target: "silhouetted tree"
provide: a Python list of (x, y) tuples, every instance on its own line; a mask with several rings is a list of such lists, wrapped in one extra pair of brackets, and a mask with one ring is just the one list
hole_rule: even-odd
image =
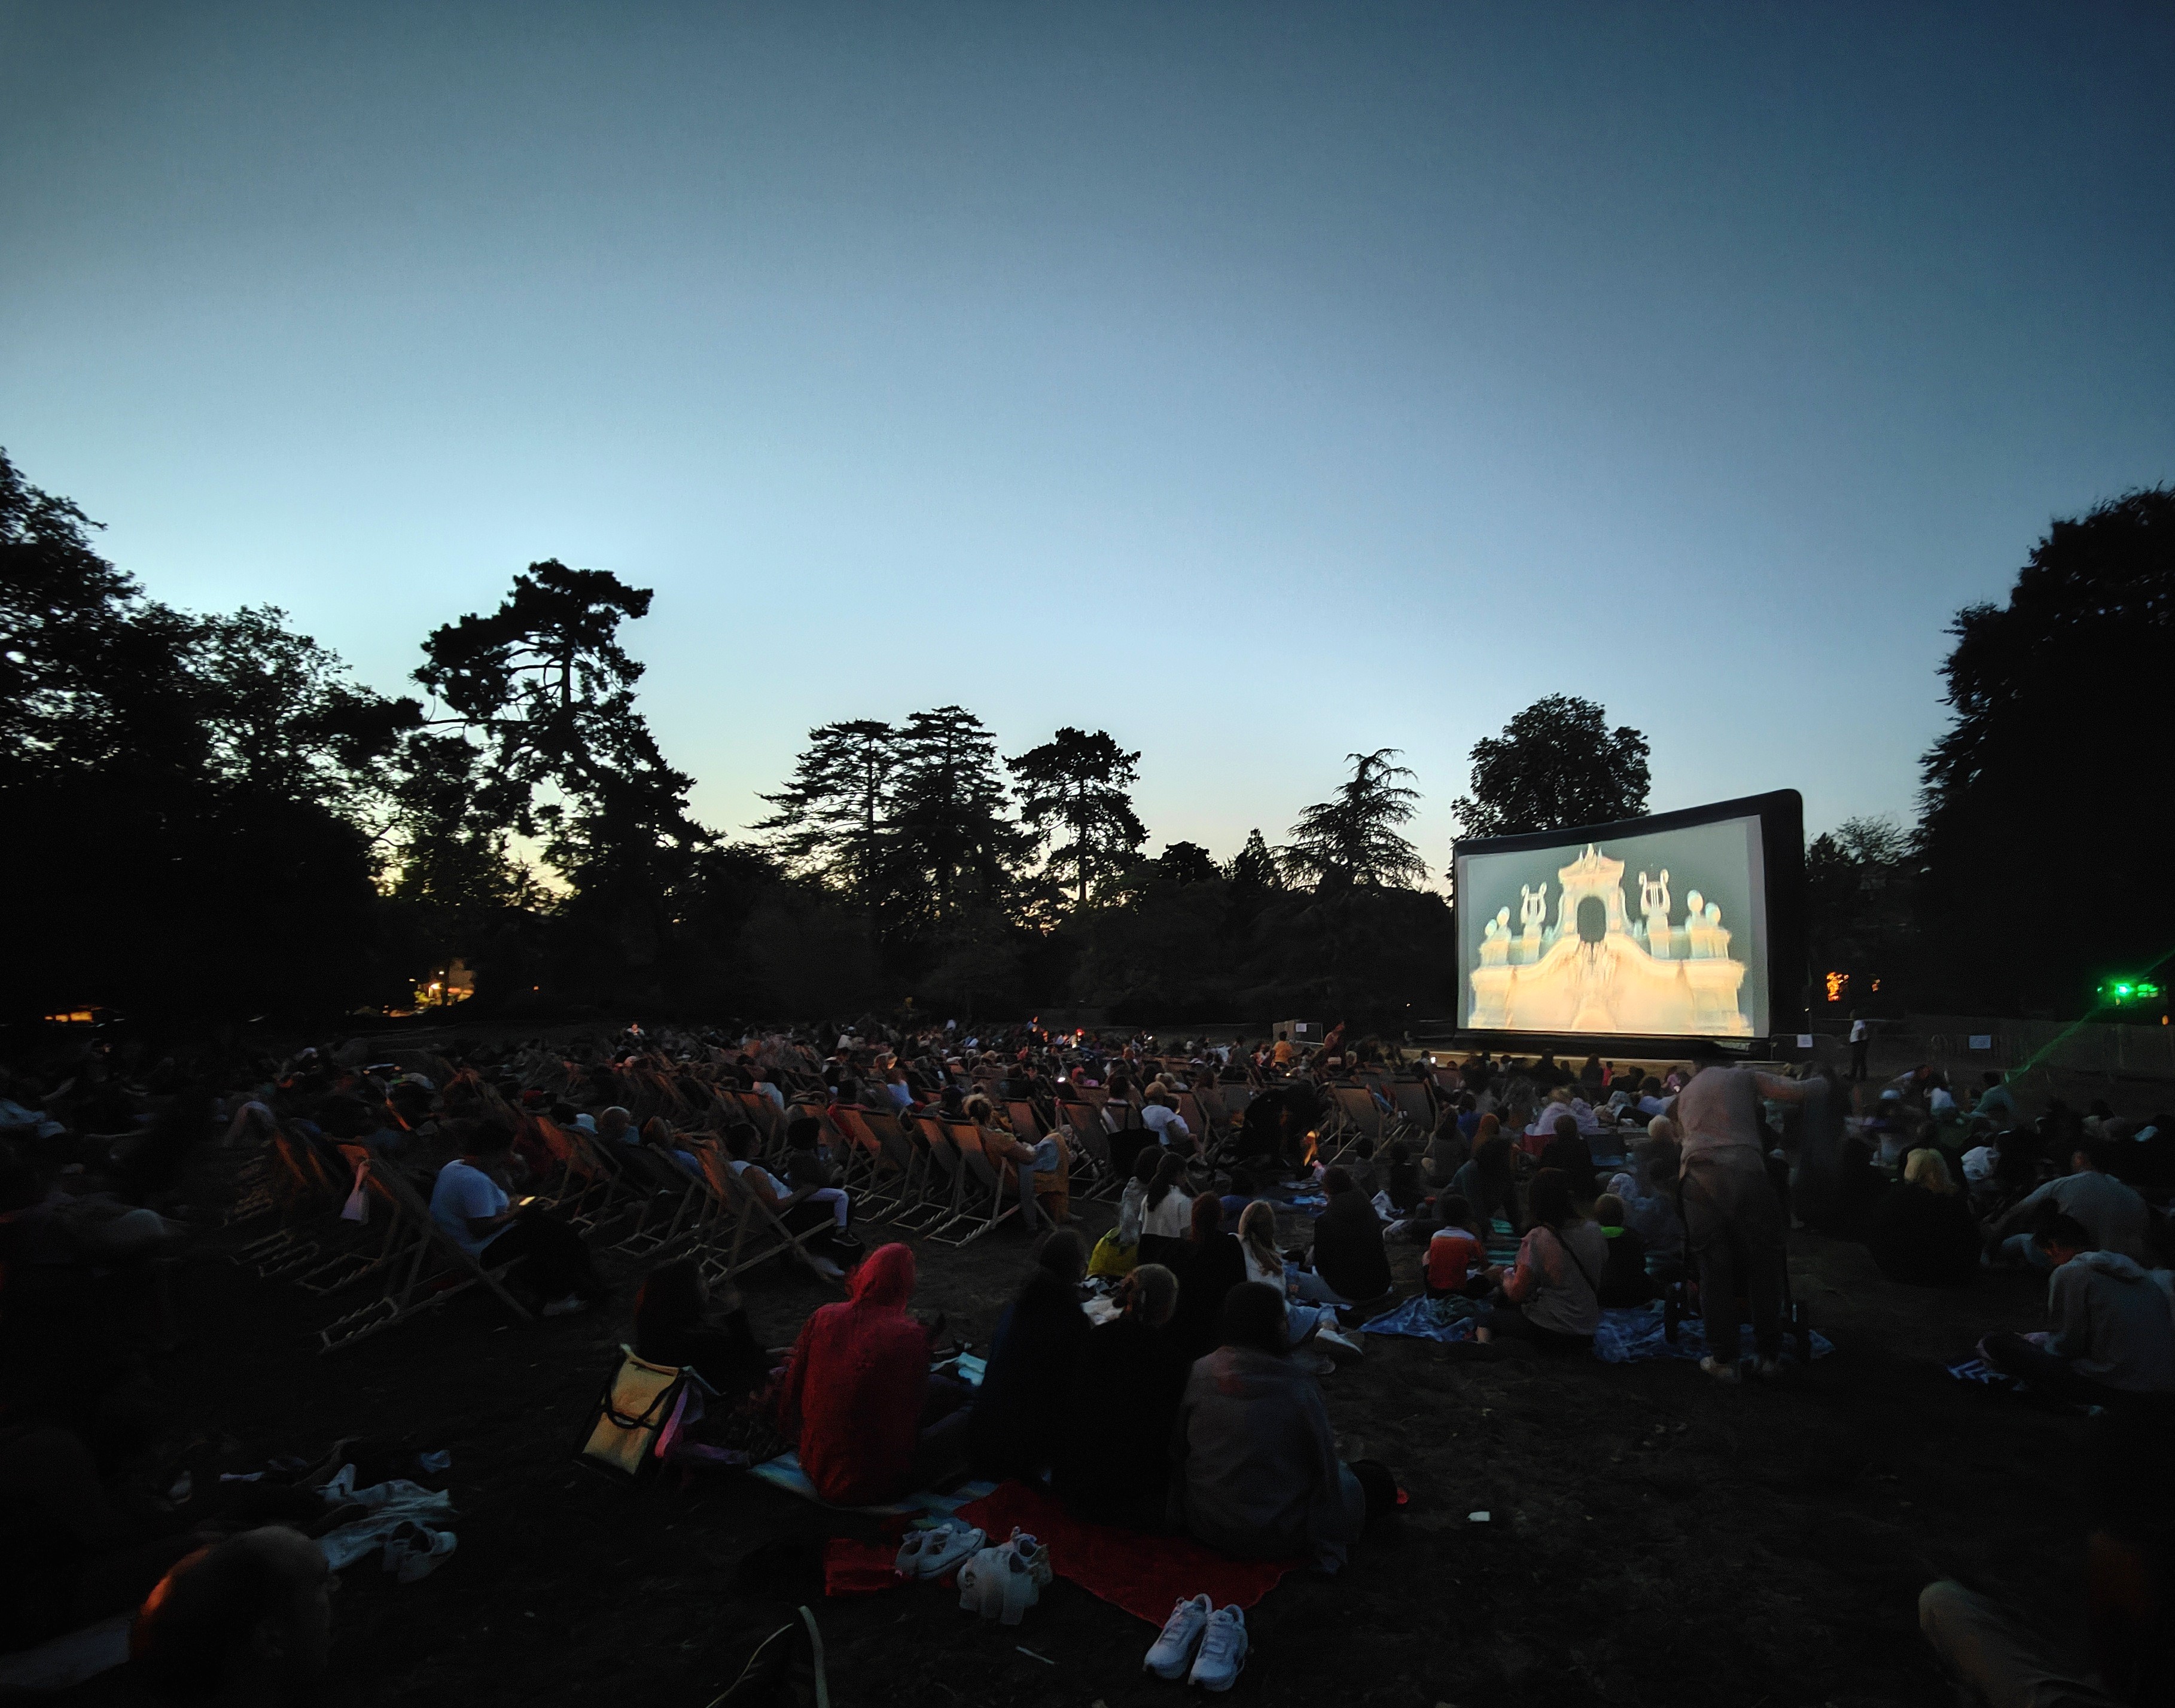
[(1281, 863), (1286, 874), (1317, 885), (1411, 886), (1424, 881), (1428, 870), (1413, 844), (1397, 828), (1413, 817), (1418, 794), (1401, 781), (1413, 775), (1409, 768), (1391, 763), (1400, 750), (1387, 748), (1347, 756), (1353, 766), (1353, 774), (1331, 800), (1308, 807), (1292, 830), (1293, 843), (1281, 852)]
[(2100, 505), (2082, 518), (2054, 522), (2020, 572), (2006, 605), (1976, 605), (1960, 611), (1950, 630), (1956, 642), (1942, 668), (1955, 721), (1924, 757), (1922, 846), (1929, 976), (1947, 976), (1950, 999), (1975, 1007), (2080, 1010), (2099, 978), (2160, 964), (2175, 947), (2175, 916), (2166, 903), (2162, 868), (2175, 828), (2175, 799), (2163, 740), (2166, 664), (2175, 637), (2175, 488), (2158, 487)]
[(1218, 879), (1223, 873), (1207, 849), (1190, 842), (1181, 841), (1168, 844), (1155, 863), (1163, 876), (1181, 885), (1208, 882)]
[(1229, 865), (1226, 875), (1235, 889), (1240, 892), (1265, 892), (1282, 887), (1282, 881), (1274, 855), (1258, 827), (1252, 829), (1241, 849)]
[(1063, 727), (1050, 741), (1005, 762), (1018, 783), (1021, 820), (1039, 841), (1067, 838), (1050, 848), (1045, 871), (1058, 886), (1071, 887), (1076, 905), (1085, 903), (1093, 881), (1123, 869), (1146, 840), (1147, 832), (1133, 809), (1130, 790), (1137, 773), (1138, 752), (1125, 753), (1108, 734)]
[(1536, 702), (1511, 719), (1500, 736), (1483, 738), (1473, 748), (1471, 794), (1455, 803), (1466, 836), (1481, 838), (1559, 829), (1635, 817), (1646, 812), (1650, 785), (1648, 745), (1641, 732), (1624, 725), (1608, 731), (1602, 706), (1572, 696), (1551, 696)]
[(780, 792), (758, 796), (778, 810), (753, 827), (789, 870), (824, 881), (863, 906), (876, 902), (886, 864), (893, 773), (898, 759), (898, 733), (887, 722), (863, 719), (823, 725), (811, 730), (792, 778)]
[(913, 714), (899, 730), (886, 881), (887, 907), (908, 924), (947, 927), (970, 912), (996, 913), (1008, 907), (1014, 876), (1026, 851), (1027, 838), (1007, 815), (1007, 789), (999, 773), (995, 739), (979, 718), (962, 707), (952, 705)]

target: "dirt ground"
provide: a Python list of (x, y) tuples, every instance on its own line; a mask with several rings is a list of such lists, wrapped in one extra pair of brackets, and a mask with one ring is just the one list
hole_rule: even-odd
[[(1988, 1326), (2032, 1326), (2039, 1289), (2024, 1276), (1989, 1276), (1953, 1294), (1905, 1290), (1881, 1280), (1863, 1248), (1800, 1233), (1792, 1239), (1793, 1285), (1838, 1351), (1780, 1385), (1719, 1390), (1686, 1362), (1450, 1361), (1433, 1343), (1376, 1337), (1323, 1382), (1337, 1429), (1397, 1471), (1412, 1499), (1333, 1581), (1294, 1575), (1251, 1615), (1255, 1649), (1234, 1701), (1398, 1705), (1607, 1702), (1687, 1705), (1934, 1703), (1948, 1700), (1917, 1636), (1914, 1598), (1943, 1573), (2042, 1607), (2064, 1640), (2081, 1643), (2080, 1418), (2048, 1413), (1947, 1379), (1940, 1367)], [(801, 1564), (825, 1535), (877, 1532), (741, 1476), (626, 1489), (572, 1460), (576, 1430), (614, 1362), (640, 1266), (617, 1265), (618, 1310), (519, 1326), (475, 1296), (328, 1359), (312, 1344), (328, 1304), (230, 1263), (213, 1243), (182, 1266), (176, 1288), (189, 1338), (160, 1372), (171, 1412), (166, 1451), (145, 1476), (193, 1472), (198, 1516), (230, 1490), (217, 1477), (361, 1434), (376, 1445), (365, 1474), (414, 1474), (414, 1451), (447, 1449), (458, 1517), (458, 1553), (426, 1581), (400, 1588), (370, 1560), (349, 1570), (335, 1608), (339, 1700), (426, 1707), (586, 1701), (703, 1706), (733, 1679), (752, 1646), (808, 1600), (822, 1622), (834, 1702), (931, 1708), (993, 1703), (1116, 1708), (1177, 1700), (1182, 1689), (1141, 1672), (1152, 1628), (1060, 1580), (1017, 1634), (980, 1624), (934, 1585), (828, 1602)], [(919, 1311), (943, 1311), (981, 1345), (1028, 1262), (1026, 1237), (1005, 1228), (959, 1252), (922, 1244)], [(832, 1293), (804, 1272), (773, 1266), (747, 1277), (757, 1333), (776, 1345)], [(124, 1668), (62, 1700), (82, 1704), (134, 1701)], [(1077, 1206), (1090, 1238), (1114, 1219), (1107, 1206)], [(1400, 1282), (1417, 1288), (1416, 1253), (1399, 1255)]]

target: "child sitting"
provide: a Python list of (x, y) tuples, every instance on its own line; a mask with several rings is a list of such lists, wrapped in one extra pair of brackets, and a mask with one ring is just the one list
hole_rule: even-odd
[(1601, 1304), (1606, 1308), (1631, 1307), (1644, 1304), (1654, 1296), (1655, 1287), (1646, 1269), (1646, 1242), (1636, 1229), (1627, 1225), (1627, 1209), (1620, 1196), (1613, 1192), (1602, 1194), (1594, 1206), (1594, 1218), (1608, 1245), (1597, 1291)]
[(1484, 1290), (1487, 1261), (1483, 1239), (1475, 1228), (1475, 1220), (1467, 1201), (1461, 1196), (1445, 1194), (1437, 1198), (1435, 1207), (1441, 1224), (1429, 1240), (1424, 1261), (1427, 1296), (1433, 1299), (1466, 1293), (1476, 1286)]
[(1402, 1140), (1393, 1141), (1390, 1147), (1386, 1189), (1393, 1206), (1400, 1212), (1409, 1213), (1419, 1205), (1424, 1194), (1419, 1166), (1412, 1160), (1409, 1145)]

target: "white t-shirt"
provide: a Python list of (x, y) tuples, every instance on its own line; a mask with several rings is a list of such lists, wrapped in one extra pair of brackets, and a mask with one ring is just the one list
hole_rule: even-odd
[(1142, 1230), (1145, 1235), (1176, 1239), (1185, 1238), (1191, 1231), (1192, 1198), (1174, 1188), (1167, 1192), (1160, 1202), (1147, 1211)]
[(736, 1176), (744, 1176), (751, 1170), (767, 1183), (772, 1192), (776, 1198), (782, 1200), (790, 1196), (790, 1189), (760, 1165), (751, 1161), (735, 1159), (729, 1163), (732, 1171)]
[(1869, 1033), (1869, 1023), (1862, 1019), (1852, 1021), (1848, 1040), (1853, 1044), (1865, 1041)]
[(1142, 1125), (1157, 1134), (1158, 1142), (1169, 1146), (1170, 1130), (1174, 1129), (1180, 1138), (1191, 1137), (1190, 1128), (1175, 1109), (1163, 1103), (1148, 1103), (1141, 1109)]
[(471, 1255), (478, 1254), (502, 1229), (494, 1229), (480, 1239), (470, 1231), (469, 1220), (499, 1215), (508, 1207), (507, 1196), (487, 1174), (458, 1158), (442, 1167), (435, 1182), (430, 1207), (433, 1220)]

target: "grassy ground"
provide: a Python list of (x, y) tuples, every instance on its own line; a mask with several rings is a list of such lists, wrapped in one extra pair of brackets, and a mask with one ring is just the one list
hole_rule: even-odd
[[(2043, 1606), (2064, 1637), (2081, 1638), (2080, 1536), (2070, 1512), (2084, 1426), (1949, 1380), (1939, 1369), (1989, 1326), (2031, 1326), (2038, 1288), (2022, 1276), (1991, 1277), (1952, 1294), (1907, 1291), (1881, 1281), (1863, 1249), (1801, 1234), (1792, 1239), (1793, 1287), (1839, 1351), (1781, 1386), (1719, 1390), (1679, 1361), (1619, 1366), (1521, 1358), (1453, 1364), (1430, 1343), (1378, 1339), (1324, 1381), (1337, 1429), (1396, 1468), (1413, 1499), (1334, 1581), (1292, 1577), (1254, 1615), (1255, 1656), (1233, 1699), (1272, 1703), (1433, 1703), (1863, 1704), (1945, 1701), (1915, 1633), (1914, 1597), (1932, 1575), (1951, 1573)], [(185, 1266), (177, 1289), (190, 1337), (160, 1375), (172, 1410), (159, 1486), (182, 1465), (215, 1499), (218, 1475), (361, 1434), (386, 1453), (449, 1449), (460, 1548), (436, 1576), (402, 1589), (367, 1563), (350, 1569), (336, 1609), (336, 1658), (345, 1700), (470, 1708), (480, 1702), (707, 1704), (800, 1599), (816, 1605), (829, 1649), (833, 1701), (846, 1705), (1148, 1705), (1180, 1695), (1139, 1669), (1153, 1629), (1060, 1581), (1017, 1635), (980, 1624), (934, 1586), (827, 1604), (806, 1564), (826, 1534), (876, 1532), (744, 1478), (627, 1491), (572, 1461), (572, 1439), (628, 1331), (621, 1314), (511, 1326), (475, 1297), (326, 1360), (309, 1335), (327, 1306), (280, 1282), (258, 1281), (210, 1249)], [(984, 1344), (1028, 1259), (1025, 1238), (1003, 1229), (961, 1252), (924, 1245), (918, 1300)], [(760, 1336), (778, 1344), (830, 1293), (804, 1273), (774, 1269), (752, 1276), (746, 1294)], [(78, 1691), (81, 1703), (132, 1700), (124, 1672)], [(1112, 1217), (1083, 1206), (1091, 1238)]]

